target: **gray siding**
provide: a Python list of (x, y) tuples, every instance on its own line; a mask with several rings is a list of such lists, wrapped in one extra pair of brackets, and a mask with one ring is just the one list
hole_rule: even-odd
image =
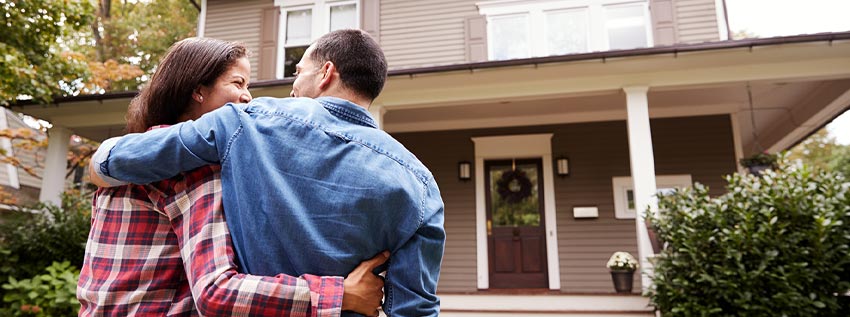
[[(611, 279), (604, 264), (614, 251), (627, 251), (637, 255), (634, 220), (615, 220), (611, 177), (630, 175), (626, 126), (624, 121), (526, 127), (435, 132), (400, 133), (393, 135), (420, 158), (434, 173), (445, 202), (447, 242), (439, 288), (440, 292), (476, 292), (475, 200), (474, 181), (462, 182), (457, 179), (457, 162), (474, 159), (474, 147), (470, 137), (538, 133), (553, 133), (552, 148), (555, 155), (569, 156), (571, 173), (569, 177), (555, 179), (556, 202), (562, 293), (613, 293)], [(713, 195), (722, 194), (725, 182), (720, 176), (736, 171), (730, 120), (727, 115), (685, 118), (655, 119), (651, 121), (657, 174), (691, 174), (694, 180), (709, 186)], [(573, 219), (571, 210), (575, 206), (598, 206), (599, 219)], [(640, 284), (637, 274), (635, 278), (636, 292)]]
[(438, 0), (420, 1), (398, 0), (382, 0), (380, 4), (380, 35), (381, 43), (391, 69), (421, 66), (461, 63), (466, 61), (465, 23), (467, 18), (479, 16), (475, 3), (479, 0)]
[(715, 0), (676, 0), (674, 2), (676, 9), (676, 15), (678, 39), (678, 43), (696, 43), (712, 41), (717, 41), (720, 39), (715, 4)]
[(249, 59), (252, 66), (252, 72), (251, 77), (252, 81), (257, 80), (258, 76), (259, 60), (258, 58), (261, 52), (261, 30), (263, 18), (263, 10), (274, 6), (274, 0), (242, 0), (238, 1), (216, 0), (208, 0), (206, 22), (204, 36), (223, 40), (243, 42), (252, 53)]
[[(11, 141), (14, 154), (21, 162), (27, 166), (33, 167), (34, 172), (39, 175), (43, 175), (43, 169), (42, 167), (46, 153), (46, 147), (28, 149), (24, 149), (15, 145), (21, 142)], [(17, 170), (18, 178), (20, 186), (26, 186), (38, 188), (41, 188), (41, 179), (31, 175), (22, 169), (18, 168)], [(19, 129), (21, 128), (32, 129), (15, 115), (8, 113), (7, 120), (10, 129)], [(2, 170), (6, 170), (5, 166), (3, 166)], [(42, 133), (41, 138), (45, 137)]]

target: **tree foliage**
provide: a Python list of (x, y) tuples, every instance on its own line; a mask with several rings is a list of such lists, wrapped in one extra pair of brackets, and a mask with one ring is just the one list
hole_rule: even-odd
[(0, 34), (0, 105), (5, 105), (21, 96), (28, 96), (39, 102), (49, 102), (52, 96), (60, 93), (71, 94), (76, 92), (74, 82), (79, 79), (86, 77), (86, 66), (79, 56), (62, 48), (61, 39), (89, 25), (92, 17), (92, 6), (87, 2), (60, 0), (30, 0), (24, 1), (0, 0), (0, 24), (5, 29)]
[(147, 79), (164, 53), (176, 41), (194, 35), (198, 13), (196, 8), (188, 1), (178, 0), (138, 1), (124, 1), (98, 0), (96, 13), (89, 32), (80, 33), (75, 41), (75, 50), (83, 54), (88, 62), (92, 75), (85, 83), (84, 90), (89, 93), (100, 93), (108, 91), (134, 90)]
[(850, 146), (838, 144), (833, 136), (831, 136), (826, 128), (823, 128), (790, 150), (789, 158), (793, 160), (798, 160), (819, 169), (835, 171), (842, 174), (846, 177), (850, 178)]

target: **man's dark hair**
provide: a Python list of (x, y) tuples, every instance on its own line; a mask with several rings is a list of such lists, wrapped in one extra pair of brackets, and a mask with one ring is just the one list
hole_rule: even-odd
[(332, 62), (337, 69), (343, 86), (364, 97), (374, 100), (380, 93), (385, 83), (387, 75), (387, 63), (382, 50), (376, 41), (366, 32), (356, 29), (344, 29), (331, 32), (321, 37), (315, 43), (311, 57), (318, 67), (328, 61)]
[(193, 91), (201, 85), (211, 85), (230, 67), (236, 63), (238, 59), (248, 56), (248, 51), (243, 44), (207, 38), (187, 38), (172, 45), (157, 67), (149, 82), (131, 102), (128, 110), (126, 131), (130, 133), (144, 132), (152, 126), (178, 123), (181, 115), (188, 111)]

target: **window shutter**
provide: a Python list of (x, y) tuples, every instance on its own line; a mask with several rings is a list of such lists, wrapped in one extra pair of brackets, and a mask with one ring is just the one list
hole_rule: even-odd
[(367, 32), (380, 44), (380, 0), (361, 0), (361, 29)]
[(676, 15), (674, 6), (672, 0), (650, 0), (650, 10), (652, 21), (654, 44), (656, 46), (672, 45), (676, 43), (678, 38), (676, 22)]
[(488, 60), (486, 16), (477, 16), (475, 17), (467, 18), (465, 22), (465, 30), (466, 56), (467, 62), (479, 62)]
[(258, 62), (257, 69), (258, 80), (264, 80), (275, 79), (277, 55), (277, 43), (279, 24), (280, 8), (276, 7), (272, 7), (263, 10), (260, 39)]

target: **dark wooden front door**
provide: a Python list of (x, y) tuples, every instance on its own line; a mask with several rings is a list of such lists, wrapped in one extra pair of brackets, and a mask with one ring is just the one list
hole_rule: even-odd
[(542, 164), (540, 159), (485, 161), (485, 181), (487, 185), (486, 193), (490, 283), (490, 288), (547, 288), (548, 284), (543, 199)]

